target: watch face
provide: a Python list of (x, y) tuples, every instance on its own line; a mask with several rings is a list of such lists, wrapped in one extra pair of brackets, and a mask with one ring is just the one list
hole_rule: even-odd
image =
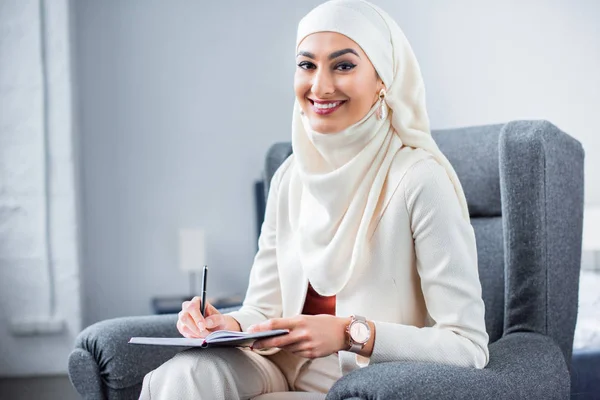
[(354, 322), (350, 327), (350, 334), (353, 341), (357, 343), (365, 343), (369, 339), (370, 333), (369, 329), (367, 325), (361, 322)]

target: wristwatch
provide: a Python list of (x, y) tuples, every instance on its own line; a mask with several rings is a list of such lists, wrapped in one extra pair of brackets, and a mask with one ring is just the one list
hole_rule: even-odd
[(349, 349), (346, 351), (357, 353), (362, 350), (365, 345), (371, 337), (371, 330), (364, 316), (351, 315), (351, 320), (346, 329), (346, 332), (349, 344)]

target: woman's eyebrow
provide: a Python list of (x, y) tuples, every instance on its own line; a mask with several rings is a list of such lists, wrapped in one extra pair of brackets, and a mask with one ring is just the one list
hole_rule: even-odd
[(330, 60), (334, 59), (348, 53), (351, 53), (355, 55), (360, 58), (359, 54), (353, 49), (349, 48), (347, 48), (337, 51), (336, 51), (330, 54), (328, 58)]
[(306, 51), (301, 51), (297, 54), (297, 58), (299, 56), (304, 56), (308, 58), (315, 59), (315, 58), (314, 54)]
[[(339, 50), (332, 53), (328, 56), (328, 59), (331, 60), (341, 56), (348, 53), (351, 53), (355, 55), (360, 58), (359, 54), (353, 49), (349, 48)], [(299, 56), (304, 56), (308, 58), (314, 59), (316, 58), (314, 54), (306, 51), (301, 51), (297, 54), (297, 58)]]

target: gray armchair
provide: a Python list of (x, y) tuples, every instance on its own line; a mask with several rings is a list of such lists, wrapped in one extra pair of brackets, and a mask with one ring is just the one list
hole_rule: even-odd
[[(490, 339), (490, 364), (483, 370), (410, 362), (393, 362), (370, 366), (344, 376), (332, 387), (327, 399), (567, 399), (570, 394), (570, 363), (577, 308), (583, 212), (583, 150), (581, 144), (546, 121), (517, 121), (506, 124), (437, 131), (432, 133), (440, 147), (453, 164), (464, 187), (477, 239), (480, 276), (486, 308), (486, 324)], [(177, 335), (175, 315), (121, 318), (100, 322), (81, 332), (69, 360), (70, 380), (85, 399), (137, 399), (143, 376), (175, 354), (179, 349), (170, 348), (132, 349), (126, 344), (129, 337), (138, 335), (167, 336)], [(267, 186), (275, 170), (292, 151), (289, 142), (273, 145), (267, 156), (265, 172)]]

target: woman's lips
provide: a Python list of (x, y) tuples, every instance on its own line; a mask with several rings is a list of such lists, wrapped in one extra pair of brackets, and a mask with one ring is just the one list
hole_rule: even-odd
[(312, 109), (316, 114), (321, 115), (327, 115), (331, 114), (340, 108), (346, 101), (315, 101), (309, 99)]

